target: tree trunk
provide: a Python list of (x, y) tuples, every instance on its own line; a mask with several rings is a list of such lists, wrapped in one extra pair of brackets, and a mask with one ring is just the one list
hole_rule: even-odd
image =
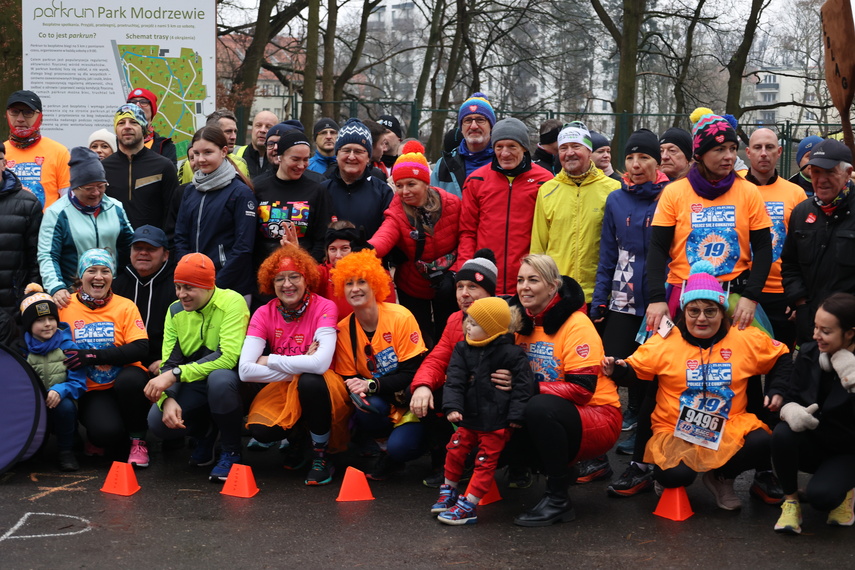
[(307, 25), (306, 48), (306, 57), (303, 78), (303, 101), (300, 120), (308, 130), (314, 122), (314, 112), (316, 95), (317, 69), (319, 58), (320, 0), (310, 0)]
[(729, 74), (727, 84), (727, 94), (725, 112), (733, 115), (738, 119), (742, 116), (741, 95), (744, 71), (758, 24), (765, 4), (769, 0), (752, 0), (750, 13), (745, 25), (741, 41), (737, 49), (731, 57), (726, 67)]
[(436, 4), (432, 12), (428, 42), (425, 52), (423, 63), (416, 90), (415, 97), (416, 106), (419, 110), (424, 107), (424, 100), (428, 84), (431, 76), (431, 72), (434, 68), (434, 58), (436, 51), (436, 45), (439, 43), (441, 34), (441, 23), (445, 13), (446, 4), (445, 0), (437, 0)]
[[(349, 61), (342, 72), (336, 79), (334, 85), (334, 101), (342, 101), (344, 97), (344, 89), (348, 81), (354, 76), (354, 72), (361, 58), (366, 40), (368, 28), (368, 19), (372, 10), (379, 4), (381, 0), (363, 0), (363, 3), (358, 37)], [(336, 116), (338, 116), (340, 104), (336, 102), (335, 107)]]
[(337, 26), (338, 0), (329, 0), (328, 4), (327, 23), (326, 30), (324, 34), (324, 56), (322, 86), (322, 98), (324, 102), (322, 105), (322, 116), (333, 118), (336, 122), (340, 118), (335, 111), (335, 106), (332, 102), (334, 98), (335, 68), (335, 38)]
[(685, 42), (686, 44), (684, 56), (681, 60), (679, 73), (676, 79), (673, 88), (674, 98), (676, 104), (672, 126), (677, 127), (681, 126), (685, 120), (683, 116), (689, 111), (686, 108), (685, 85), (692, 59), (693, 53), (693, 40), (695, 29), (699, 21), (706, 0), (699, 0), (697, 4), (691, 20), (687, 29)]
[[(467, 22), (468, 18), (465, 0), (456, 0), (457, 12), (457, 24), (450, 51), (442, 92), (437, 107), (439, 109), (446, 109), (449, 104), (451, 91), (456, 80), (461, 61), (465, 55), (462, 48), (463, 42), (463, 36), (468, 26)], [(431, 118), (431, 132), (427, 152), (436, 159), (442, 151), (442, 143), (445, 132), (445, 115), (440, 112), (435, 112)]]
[(622, 148), (633, 129), (633, 114), (636, 108), (636, 90), (639, 34), (646, 9), (646, 0), (623, 0), (623, 29), (619, 46), (620, 56), (617, 91), (615, 102), (615, 112), (628, 114), (625, 121), (617, 120), (615, 131), (612, 141), (614, 148)]

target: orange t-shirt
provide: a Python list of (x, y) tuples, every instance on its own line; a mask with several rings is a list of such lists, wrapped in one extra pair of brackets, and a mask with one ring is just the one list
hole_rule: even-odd
[(768, 373), (778, 358), (789, 351), (785, 345), (775, 340), (751, 325), (742, 331), (732, 327), (724, 338), (709, 349), (701, 349), (686, 342), (678, 329), (673, 329), (666, 339), (656, 334), (626, 359), (639, 379), (651, 380), (658, 375), (659, 387), (656, 397), (656, 407), (651, 417), (653, 433), (673, 432), (677, 422), (681, 405), (697, 402), (698, 398), (705, 397), (707, 410), (723, 415), (730, 420), (746, 412), (747, 400), (746, 389), (749, 376)]
[(609, 405), (619, 408), (620, 404), (616, 386), (610, 378), (602, 374), (601, 367), (604, 351), (601, 340), (593, 324), (587, 316), (575, 310), (554, 335), (547, 335), (541, 326), (535, 326), (531, 336), (516, 335), (516, 344), (522, 347), (526, 353), (537, 382), (564, 382), (565, 373), (598, 374), (597, 387), (588, 405), (594, 406)]
[[(352, 315), (339, 321), (338, 326), (338, 334), (334, 365), (334, 371), (342, 376), (360, 375), (365, 378), (381, 378), (385, 375), (396, 371), (399, 363), (424, 353), (426, 349), (418, 324), (410, 311), (400, 305), (382, 302), (378, 304), (379, 314), (377, 328), (370, 341), (360, 325), (356, 323), (356, 340), (357, 354), (354, 360), (350, 335), (350, 319), (356, 317)], [(364, 350), (369, 343), (373, 351), (375, 366), (375, 372), (369, 371), (368, 366), (369, 357)]]
[[(129, 299), (114, 294), (107, 306), (94, 310), (89, 308), (80, 301), (76, 295), (72, 295), (70, 303), (66, 308), (60, 310), (60, 317), (62, 321), (69, 323), (73, 339), (80, 348), (93, 350), (125, 345), (137, 340), (148, 338), (146, 331), (137, 306)], [(87, 367), (87, 390), (101, 390), (110, 388), (124, 366), (101, 365)], [(139, 361), (130, 365), (146, 369)]]
[(60, 143), (46, 137), (42, 137), (39, 142), (25, 149), (19, 149), (13, 146), (9, 140), (5, 141), (7, 167), (15, 173), (21, 181), (23, 187), (38, 197), (44, 210), (52, 204), (70, 188), (70, 171), (69, 166), (70, 154), (67, 148)]
[(758, 187), (765, 204), (766, 210), (772, 222), (773, 263), (763, 290), (764, 293), (783, 293), (781, 270), (781, 253), (787, 233), (790, 215), (795, 206), (806, 199), (806, 195), (801, 187), (779, 176), (773, 184)]
[(730, 281), (749, 268), (751, 256), (749, 241), (749, 231), (772, 227), (762, 198), (756, 186), (737, 176), (732, 187), (726, 192), (714, 200), (708, 200), (697, 195), (686, 178), (668, 184), (663, 190), (652, 222), (654, 226), (676, 227), (669, 254), (671, 259), (667, 281), (672, 284), (679, 284), (688, 279), (691, 265), (700, 260), (708, 260), (716, 269), (715, 276), (722, 281)]

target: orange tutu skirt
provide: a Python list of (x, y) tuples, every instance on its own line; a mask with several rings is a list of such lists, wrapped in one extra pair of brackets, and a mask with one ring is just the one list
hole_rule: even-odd
[(718, 450), (714, 450), (690, 443), (674, 436), (672, 425), (670, 431), (660, 431), (653, 434), (645, 449), (644, 462), (654, 464), (663, 470), (678, 466), (680, 462), (696, 472), (704, 472), (719, 468), (732, 458), (743, 446), (745, 435), (757, 429), (763, 429), (771, 434), (768, 427), (753, 414), (743, 412), (727, 420), (722, 440)]
[[(301, 417), (302, 411), (297, 388), (297, 380), (300, 376), (294, 376), (293, 381), (269, 383), (253, 399), (248, 416), (247, 424), (260, 424), (268, 427), (279, 426), (287, 430), (292, 428)], [(345, 450), (349, 439), (348, 421), (352, 410), (349, 404), (350, 399), (342, 377), (329, 369), (323, 376), (329, 392), (332, 412), (329, 451), (334, 454)]]

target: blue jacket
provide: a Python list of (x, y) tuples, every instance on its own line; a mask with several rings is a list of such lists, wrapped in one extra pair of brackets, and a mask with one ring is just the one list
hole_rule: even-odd
[[(67, 369), (62, 363), (65, 358), (64, 350), (72, 350), (80, 348), (72, 339), (72, 335), (68, 323), (60, 321), (57, 329), (52, 338), (46, 341), (41, 341), (33, 337), (29, 332), (25, 332), (25, 357), (36, 372), (48, 390), (55, 390), (62, 399), (67, 397), (76, 400), (87, 391), (86, 371), (83, 367), (75, 371)], [(60, 374), (56, 375), (57, 370)]]
[(251, 294), (254, 288), (255, 273), (252, 266), (252, 256), (256, 227), (256, 202), (254, 194), (237, 175), (230, 184), (222, 188), (201, 193), (193, 184), (189, 184), (184, 192), (176, 223), (175, 242), (177, 260), (189, 253), (200, 252), (211, 258), (216, 266), (216, 287), (235, 290), (242, 295)]
[(322, 155), (316, 150), (314, 154), (309, 160), (308, 169), (317, 173), (324, 174), (330, 167), (336, 163), (336, 159), (335, 155), (327, 156)]
[(120, 202), (106, 195), (102, 198), (101, 209), (97, 216), (84, 213), (74, 206), (69, 197), (70, 191), (45, 210), (38, 240), (38, 259), (43, 285), (46, 292), (52, 295), (62, 289), (69, 289), (77, 277), (77, 264), (80, 255), (90, 249), (95, 248), (107, 249), (113, 254), (117, 267), (123, 267), (129, 262), (130, 248), (133, 237), (133, 231), (126, 214)]
[(652, 221), (661, 189), (669, 182), (661, 177), (659, 181), (629, 188), (624, 183), (620, 189), (611, 193), (606, 200), (600, 245), (599, 261), (590, 313), (592, 318), (605, 317), (605, 307), (612, 311), (640, 316), (644, 315), (648, 301), (646, 269), (646, 259), (652, 231)]

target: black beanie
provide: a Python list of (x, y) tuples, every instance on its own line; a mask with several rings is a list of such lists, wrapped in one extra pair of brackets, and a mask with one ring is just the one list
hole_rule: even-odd
[(354, 253), (367, 249), (375, 249), (368, 242), (366, 237), (364, 228), (344, 228), (340, 229), (328, 228), (326, 231), (324, 243), (324, 250), (325, 252), (334, 241), (340, 239), (350, 242), (351, 246), (351, 252)]
[(656, 136), (652, 131), (642, 128), (631, 134), (626, 143), (624, 156), (625, 158), (631, 154), (636, 153), (642, 153), (651, 156), (656, 160), (657, 164), (661, 164), (661, 155), (659, 143)]
[(682, 128), (673, 127), (666, 130), (659, 138), (659, 144), (673, 144), (678, 147), (685, 156), (688, 161), (692, 161), (692, 138), (690, 133)]
[(275, 142), (275, 154), (278, 156), (282, 154), (287, 150), (295, 146), (304, 145), (310, 148), (310, 142), (306, 135), (300, 131), (291, 129), (282, 133), (278, 141)]
[(25, 332), (32, 334), (31, 330), (34, 323), (38, 318), (45, 316), (53, 316), (59, 322), (60, 320), (57, 306), (50, 295), (44, 292), (43, 288), (39, 285), (35, 283), (30, 283), (25, 290), (25, 296), (20, 305), (21, 321)]

